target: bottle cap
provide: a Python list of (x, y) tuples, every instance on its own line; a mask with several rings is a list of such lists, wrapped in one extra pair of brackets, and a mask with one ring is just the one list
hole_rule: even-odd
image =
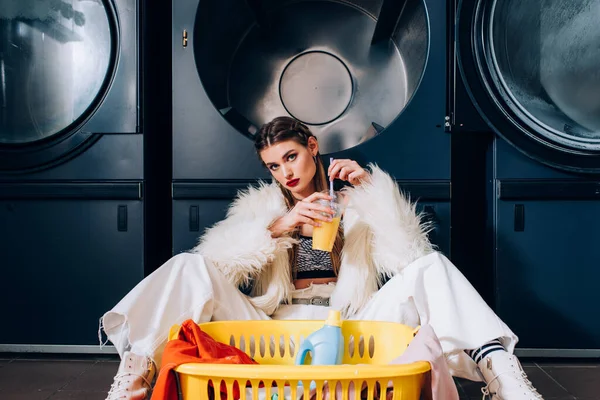
[(326, 322), (326, 325), (341, 327), (342, 322), (341, 319), (341, 314), (339, 310), (330, 310), (329, 313), (328, 318)]

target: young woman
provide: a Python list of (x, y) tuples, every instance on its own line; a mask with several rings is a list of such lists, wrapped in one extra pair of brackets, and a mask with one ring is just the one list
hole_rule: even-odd
[[(141, 282), (101, 319), (105, 332), (123, 359), (107, 399), (144, 399), (148, 392), (171, 326), (190, 318), (195, 321), (269, 319), (325, 319), (330, 307), (341, 310), (345, 318), (399, 322), (412, 326), (430, 324), (441, 342), (451, 373), (455, 376), (488, 383), (484, 391), (496, 399), (541, 399), (512, 353), (518, 338), (493, 312), (459, 271), (445, 256), (434, 250), (427, 237), (428, 227), (420, 221), (413, 204), (402, 195), (393, 179), (375, 165), (369, 165), (370, 173), (351, 160), (334, 160), (326, 173), (320, 157), (318, 141), (306, 126), (288, 117), (278, 117), (262, 127), (256, 137), (256, 151), (275, 180), (239, 194), (229, 209), (226, 218), (206, 231), (193, 251), (175, 256)], [(312, 250), (312, 230), (331, 209), (314, 201), (327, 198), (328, 176), (351, 183), (342, 192), (348, 203), (331, 253)], [(250, 296), (241, 293), (240, 287), (250, 288)]]

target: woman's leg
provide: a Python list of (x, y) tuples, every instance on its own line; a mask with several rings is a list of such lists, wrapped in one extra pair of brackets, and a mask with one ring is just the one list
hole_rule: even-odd
[[(404, 323), (411, 326), (428, 324), (433, 328), (440, 341), (452, 375), (477, 381), (484, 380), (489, 384), (492, 380), (501, 386), (506, 386), (506, 392), (511, 391), (516, 387), (528, 398), (535, 398), (534, 388), (527, 388), (528, 384), (516, 357), (512, 355), (518, 338), (484, 301), (463, 275), (446, 257), (439, 253), (434, 253), (416, 260), (383, 286), (363, 309), (352, 318), (390, 321)], [(503, 351), (491, 352), (477, 363), (465, 351), (479, 348), (496, 339), (500, 341)], [(505, 394), (504, 398), (515, 398)]]
[[(172, 258), (138, 284), (111, 310), (102, 317), (101, 323), (108, 338), (115, 346), (122, 359), (118, 374), (115, 378), (113, 393), (130, 393), (128, 399), (144, 399), (148, 390), (148, 384), (155, 372), (155, 365), (160, 365), (160, 360), (172, 325), (191, 319), (198, 323), (213, 320), (269, 319), (263, 311), (257, 310), (239, 290), (229, 283), (223, 274), (198, 254), (182, 253)], [(110, 393), (108, 399), (112, 399)]]
[(457, 268), (445, 257), (439, 253), (434, 253), (417, 260), (408, 266), (399, 274), (386, 283), (373, 297), (370, 301), (354, 318), (384, 320), (404, 323), (412, 326), (429, 324), (433, 328), (440, 341), (444, 353), (448, 355), (449, 365), (452, 375), (478, 380), (477, 365), (463, 350), (477, 348), (493, 339), (500, 338), (506, 348), (512, 351), (518, 339), (510, 329), (501, 321)]

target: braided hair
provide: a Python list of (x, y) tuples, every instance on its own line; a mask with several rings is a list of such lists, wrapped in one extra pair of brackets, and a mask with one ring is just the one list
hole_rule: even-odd
[[(305, 147), (308, 147), (309, 137), (315, 137), (307, 126), (291, 117), (282, 116), (276, 118), (262, 126), (255, 137), (255, 147), (256, 151), (259, 156), (261, 151), (271, 146), (291, 139)], [(323, 163), (319, 154), (315, 155), (316, 172), (313, 178), (315, 191), (328, 191), (328, 182), (327, 177)], [(330, 254), (333, 267), (335, 274), (338, 274), (341, 263), (341, 253), (343, 246), (343, 233), (340, 225), (335, 241), (332, 252)], [(295, 205), (298, 200), (293, 195), (291, 191), (278, 183), (278, 185), (283, 194), (287, 208), (291, 210)], [(296, 269), (296, 264), (297, 244), (288, 251), (292, 270), (292, 276), (295, 277)], [(290, 234), (295, 238), (299, 237), (299, 231), (296, 230)]]

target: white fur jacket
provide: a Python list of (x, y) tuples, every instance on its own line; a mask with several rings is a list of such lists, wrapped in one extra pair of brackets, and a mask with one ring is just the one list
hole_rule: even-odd
[[(371, 164), (371, 180), (355, 187), (348, 187), (343, 190), (350, 199), (342, 221), (345, 240), (337, 283), (330, 300), (331, 306), (342, 311), (347, 316), (355, 314), (379, 288), (382, 278), (393, 276), (413, 261), (433, 251), (433, 247), (427, 237), (428, 225), (423, 223), (410, 200), (401, 193), (394, 180), (375, 165)], [(290, 295), (294, 289), (291, 278), (291, 270), (287, 251), (296, 241), (288, 236), (272, 238), (268, 227), (273, 221), (287, 212), (282, 193), (276, 183), (262, 183), (259, 187), (240, 192), (228, 210), (226, 218), (208, 229), (192, 252), (201, 254), (223, 272), (230, 282), (236, 286), (247, 284), (251, 278), (253, 282), (250, 302), (270, 315), (284, 302), (290, 302)]]

